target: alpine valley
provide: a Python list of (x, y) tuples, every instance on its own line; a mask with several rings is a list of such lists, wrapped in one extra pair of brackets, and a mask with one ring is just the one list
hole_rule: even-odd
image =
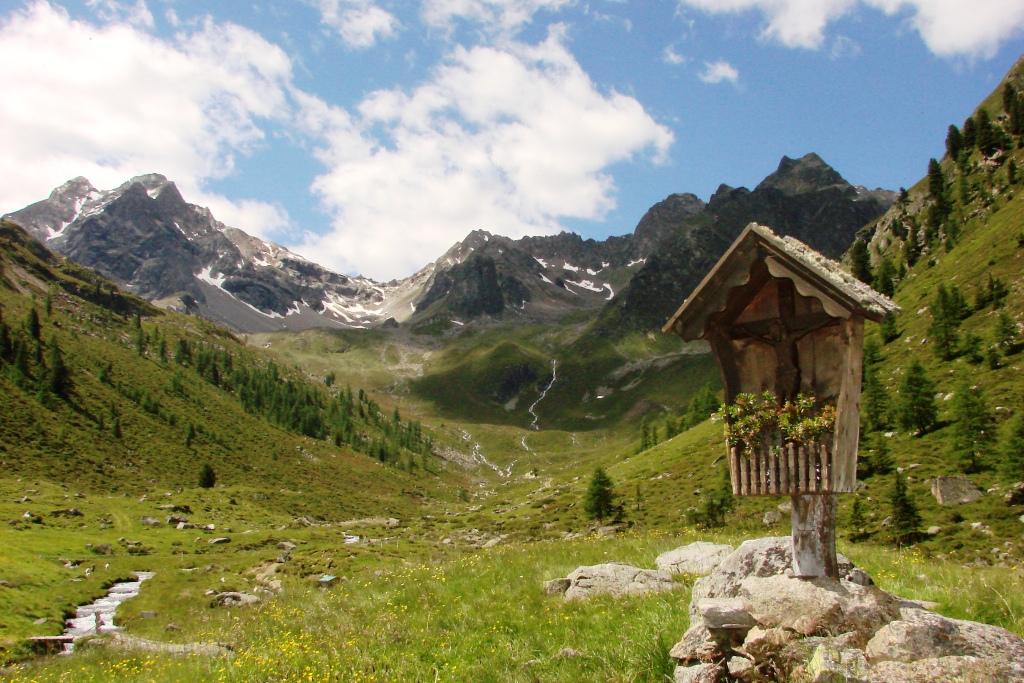
[[(672, 646), (691, 626), (687, 605), (696, 577), (687, 569), (648, 593), (640, 568), (610, 596), (564, 601), (545, 580), (568, 575), (572, 586), (601, 583), (569, 572), (582, 565), (653, 567), (659, 554), (695, 540), (737, 545), (752, 535), (787, 536), (790, 510), (769, 497), (733, 498), (724, 481), (719, 371), (703, 343), (684, 344), (659, 329), (750, 222), (804, 242), (893, 298), (901, 312), (867, 329), (858, 492), (839, 497), (840, 550), (880, 588), (957, 619), (981, 621), (1024, 635), (1024, 372), (1024, 63), (1019, 62), (966, 122), (951, 125), (944, 158), (923, 161), (921, 182), (900, 191), (853, 186), (815, 153), (785, 158), (754, 189), (720, 186), (707, 202), (690, 193), (672, 194), (648, 209), (631, 232), (597, 242), (571, 233), (514, 239), (477, 229), (408, 278), (386, 282), (337, 273), (232, 226), (184, 198), (172, 180), (153, 172), (104, 191), (79, 176), (40, 201), (5, 215), (0, 226), (0, 410), (0, 659), (10, 680), (324, 680), (665, 681), (686, 661)], [(29, 638), (62, 634), (65, 618), (137, 571), (156, 572), (116, 613), (117, 628), (81, 642), (71, 657), (42, 656)], [(599, 468), (614, 493), (610, 510), (592, 515), (591, 495)], [(807, 674), (808, 657), (794, 655), (784, 676)], [(932, 417), (918, 422), (908, 397), (915, 392)], [(729, 680), (784, 680), (781, 668)], [(805, 680), (884, 680), (866, 659), (863, 678)]]

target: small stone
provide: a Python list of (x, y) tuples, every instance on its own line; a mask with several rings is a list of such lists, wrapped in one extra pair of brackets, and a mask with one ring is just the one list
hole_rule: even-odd
[(294, 543), (289, 541), (282, 541), (277, 544), (277, 548), (283, 551), (289, 552), (295, 549), (298, 546)]
[(546, 594), (553, 595), (560, 595), (564, 594), (571, 584), (570, 580), (567, 578), (556, 578), (544, 582), (544, 590)]
[(782, 519), (782, 514), (776, 510), (767, 510), (762, 517), (762, 524), (766, 527), (771, 527), (777, 525)]
[(208, 540), (208, 543), (212, 545), (213, 544), (224, 544), (229, 543), (231, 539), (227, 537), (219, 537)]
[(47, 618), (45, 617), (36, 618), (33, 622), (34, 625), (41, 625), (46, 623), (47, 622)]
[(750, 606), (748, 602), (740, 598), (713, 598), (703, 600), (697, 605), (697, 609), (706, 627), (710, 630), (722, 629), (739, 630), (749, 629), (758, 624), (750, 613)]
[(716, 683), (719, 679), (719, 668), (716, 664), (708, 663), (703, 663), (690, 666), (677, 666), (675, 670), (673, 679), (674, 683)]
[(164, 628), (165, 631), (170, 632), (175, 632), (181, 630), (179, 626), (173, 623), (168, 623)]
[(745, 657), (733, 656), (727, 662), (728, 674), (734, 678), (743, 679), (754, 672), (755, 666), (754, 662)]
[(929, 527), (926, 531), (927, 534), (933, 536), (938, 535), (941, 531), (941, 527), (933, 525)]
[(812, 683), (866, 683), (869, 679), (869, 667), (863, 652), (856, 649), (839, 650), (827, 645), (821, 645), (816, 648), (810, 660), (806, 666), (807, 679)]
[(755, 625), (747, 634), (741, 648), (742, 652), (757, 661), (769, 660), (773, 654), (783, 649), (796, 636), (793, 632), (783, 628), (772, 628), (764, 629)]
[(143, 517), (141, 520), (141, 525), (149, 527), (155, 527), (160, 525), (160, 521), (155, 518), (151, 517)]
[(703, 624), (697, 623), (691, 625), (679, 642), (674, 645), (669, 654), (670, 657), (683, 664), (694, 663), (709, 663), (721, 659), (724, 655), (722, 648)]
[(229, 592), (215, 593), (214, 598), (209, 605), (212, 607), (227, 607), (244, 606), (259, 603), (261, 599), (256, 595), (233, 591), (227, 591)]
[(557, 653), (556, 657), (561, 658), (574, 658), (583, 657), (582, 653), (575, 649), (571, 647), (564, 647)]

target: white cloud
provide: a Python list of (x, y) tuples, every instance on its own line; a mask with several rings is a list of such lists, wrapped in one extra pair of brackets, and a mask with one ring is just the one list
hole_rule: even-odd
[(716, 84), (724, 82), (737, 83), (739, 79), (739, 73), (737, 69), (727, 62), (721, 60), (714, 62), (705, 62), (703, 71), (699, 75), (700, 80), (709, 84)]
[(352, 48), (363, 49), (371, 47), (379, 40), (393, 36), (398, 27), (398, 21), (395, 16), (380, 7), (371, 0), (317, 0), (317, 5), (321, 13), (322, 21), (337, 31), (345, 43)]
[(934, 54), (945, 57), (965, 56), (986, 58), (993, 56), (1001, 44), (1024, 31), (1024, 2), (1018, 0), (918, 0), (678, 0), (679, 4), (713, 14), (758, 11), (766, 17), (761, 36), (789, 47), (817, 49), (823, 46), (827, 26), (861, 6), (877, 9), (889, 15), (901, 14), (920, 35), (927, 46)]
[(425, 22), (430, 26), (450, 28), (453, 22), (458, 19), (479, 23), (487, 30), (494, 33), (510, 33), (532, 21), (533, 15), (542, 10), (556, 11), (569, 4), (572, 0), (423, 0), (422, 15)]
[(600, 92), (563, 44), (563, 32), (557, 27), (537, 46), (510, 42), (501, 47), (456, 48), (426, 82), (411, 91), (392, 89), (369, 94), (352, 115), (310, 97), (303, 101), (305, 127), (327, 139), (318, 156), (328, 169), (313, 184), (326, 209), (334, 215), (333, 230), (326, 235), (310, 235), (299, 251), (344, 271), (357, 270), (378, 278), (406, 276), (478, 227), (514, 237), (558, 231), (561, 217), (599, 218), (614, 206), (614, 183), (606, 167), (648, 152), (656, 161), (664, 157), (673, 141), (672, 132), (652, 119), (635, 99), (616, 92)]
[(126, 23), (144, 28), (152, 28), (154, 24), (154, 19), (146, 4), (145, 0), (138, 0), (133, 4), (111, 0), (87, 0), (87, 4), (103, 21), (113, 21)]
[(933, 53), (944, 57), (965, 56), (987, 58), (994, 56), (1000, 44), (1024, 32), (1024, 3), (1020, 0), (973, 0), (967, 3), (960, 0), (867, 0), (868, 4), (881, 10), (888, 14), (909, 13), (909, 21)]
[(687, 58), (676, 51), (673, 46), (666, 46), (662, 53), (662, 60), (666, 63), (672, 65), (680, 65), (686, 62)]
[(99, 188), (114, 187), (133, 175), (157, 171), (175, 180), (188, 200), (217, 204), (219, 219), (241, 228), (264, 232), (288, 221), (280, 208), (250, 200), (230, 201), (203, 190), (205, 182), (231, 174), (236, 158), (264, 143), (263, 122), (288, 117), (291, 64), (284, 52), (249, 30), (233, 25), (203, 21), (193, 32), (180, 34), (168, 42), (123, 22), (103, 26), (72, 20), (63, 10), (38, 1), (0, 21), (0, 115), (0, 178), (0, 211), (10, 211), (46, 196), (53, 187), (69, 178), (83, 174)]
[(846, 58), (854, 58), (862, 55), (862, 48), (860, 44), (847, 36), (839, 35), (833, 39), (830, 47), (829, 54), (831, 59), (836, 60)]

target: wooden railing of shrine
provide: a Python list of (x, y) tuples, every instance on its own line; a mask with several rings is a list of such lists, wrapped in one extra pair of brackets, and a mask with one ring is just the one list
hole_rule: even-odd
[(734, 446), (730, 448), (730, 471), (733, 494), (743, 496), (827, 493), (834, 491), (832, 454), (828, 444), (823, 442), (795, 443), (790, 442), (771, 448), (764, 446), (753, 449), (744, 449)]

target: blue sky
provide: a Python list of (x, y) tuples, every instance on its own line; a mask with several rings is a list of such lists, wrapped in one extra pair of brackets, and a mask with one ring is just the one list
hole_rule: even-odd
[(3, 149), (0, 212), (18, 209), (78, 174), (105, 190), (139, 173), (160, 172), (177, 182), (188, 200), (210, 207), (226, 223), (281, 243), (336, 270), (384, 279), (409, 275), (475, 228), (517, 237), (569, 229), (594, 238), (631, 231), (648, 206), (674, 192), (693, 192), (706, 199), (721, 184), (753, 186), (776, 167), (781, 156), (817, 152), (852, 183), (896, 189), (922, 177), (929, 157), (941, 155), (946, 126), (962, 121), (1024, 51), (1024, 0), (447, 0), (295, 0), (246, 3), (181, 0), (92, 0), (61, 2), (1, 0), (0, 7), (0, 143)]

